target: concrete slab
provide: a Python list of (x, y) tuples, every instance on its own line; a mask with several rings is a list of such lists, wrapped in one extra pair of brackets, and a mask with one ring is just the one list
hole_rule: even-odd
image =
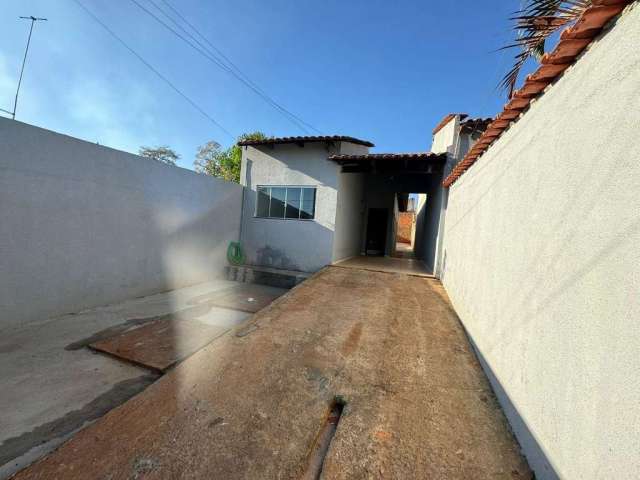
[(300, 478), (335, 397), (340, 396), (346, 403), (322, 468), (322, 479), (399, 478), (462, 479), (528, 479), (532, 477), (463, 330), (439, 283), (435, 279), (346, 268), (328, 267), (237, 327), (181, 363), (150, 387), (77, 434), (55, 452), (15, 476), (17, 480), (53, 478), (77, 479), (96, 478), (220, 478), (231, 479)]
[(432, 272), (428, 270), (422, 261), (412, 258), (383, 257), (377, 256), (366, 256), (362, 255), (337, 262), (334, 266), (345, 268), (354, 268), (380, 272), (397, 273), (426, 277), (433, 277)]
[[(159, 294), (50, 319), (22, 327), (4, 329), (0, 336), (0, 479), (4, 478), (55, 448), (72, 434), (147, 387), (158, 376), (147, 370), (91, 351), (84, 347), (91, 343), (120, 334), (150, 322), (164, 315), (172, 315), (180, 319), (190, 318), (221, 333), (249, 317), (249, 313), (228, 308), (220, 308), (206, 304), (206, 298), (231, 292), (241, 297), (246, 285), (220, 280)], [(286, 290), (265, 288), (265, 294), (270, 298)], [(239, 301), (237, 306), (242, 307), (245, 302)], [(255, 295), (253, 288), (248, 293)]]
[(254, 313), (265, 307), (284, 293), (286, 289), (264, 285), (254, 284), (239, 284), (236, 287), (219, 292), (214, 292), (210, 295), (201, 296), (198, 301), (204, 304), (225, 308), (229, 308)]
[(180, 361), (206, 345), (225, 332), (228, 328), (203, 324), (196, 320), (176, 320), (172, 313), (158, 318), (151, 322), (118, 335), (91, 343), (90, 348), (96, 351), (113, 355), (119, 359), (161, 372), (165, 371)]

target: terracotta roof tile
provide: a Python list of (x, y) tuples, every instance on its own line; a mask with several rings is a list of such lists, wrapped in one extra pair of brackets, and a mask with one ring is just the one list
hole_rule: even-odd
[(497, 118), (501, 120), (512, 120), (518, 117), (521, 113), (521, 109), (505, 109)]
[(324, 142), (348, 142), (365, 146), (372, 147), (375, 145), (371, 142), (348, 136), (343, 136), (335, 135), (333, 136), (305, 136), (283, 137), (273, 137), (260, 140), (246, 140), (238, 142), (237, 145), (242, 146), (258, 146), (265, 145), (288, 144), (298, 144)]
[(560, 34), (560, 41), (553, 51), (544, 55), (541, 61), (541, 66), (532, 74), (528, 76), (522, 88), (514, 93), (513, 97), (505, 106), (503, 112), (496, 117), (497, 121), (493, 122), (467, 154), (456, 166), (444, 181), (443, 186), (448, 188), (472, 165), (476, 162), (483, 152), (492, 144), (509, 125), (513, 121), (517, 121), (520, 115), (529, 105), (532, 98), (541, 94), (548, 85), (567, 68), (576, 61), (576, 57), (588, 46), (610, 20), (623, 11), (624, 7), (636, 0), (593, 0), (592, 6), (588, 8), (573, 26), (566, 29)]
[(548, 86), (549, 82), (545, 81), (537, 81), (527, 78), (524, 85), (518, 92), (518, 96), (535, 96), (543, 90)]
[(513, 98), (505, 106), (505, 110), (521, 110), (525, 108), (529, 105), (530, 101), (530, 97), (519, 98), (515, 95), (519, 92), (515, 91)]
[(541, 65), (538, 70), (527, 77), (529, 79), (535, 81), (553, 80), (571, 65), (570, 63), (566, 63), (562, 64), (549, 64)]
[(509, 120), (503, 119), (497, 119), (491, 124), (493, 127), (500, 128), (504, 128), (508, 126), (511, 122)]

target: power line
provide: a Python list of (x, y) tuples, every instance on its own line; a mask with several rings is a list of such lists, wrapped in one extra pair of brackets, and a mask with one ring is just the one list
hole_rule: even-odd
[[(272, 98), (261, 88), (254, 82), (230, 59), (205, 36), (174, 7), (166, 0), (161, 1), (171, 9), (178, 18), (188, 26), (225, 61), (233, 71), (232, 74), (246, 85), (267, 102), (297, 124), (301, 124), (321, 134), (322, 132), (315, 127), (304, 120), (281, 105)], [(156, 4), (155, 0), (148, 0), (154, 5), (167, 16), (167, 14)], [(189, 34), (191, 38), (195, 38), (187, 32), (184, 28), (180, 27), (181, 29)], [(172, 19), (173, 23), (178, 23)], [(202, 45), (199, 41), (198, 44)]]
[[(169, 20), (174, 25), (198, 45), (202, 49), (208, 54), (213, 57), (213, 60), (223, 69), (229, 73), (233, 74), (232, 69), (235, 67), (223, 53), (214, 48), (215, 52), (214, 52), (201, 42), (190, 32), (186, 29), (174, 18), (161, 7), (153, 0), (148, 0), (151, 4)], [(150, 12), (146, 12), (153, 16)], [(138, 4), (141, 9), (142, 7)]]
[[(161, 0), (178, 18), (188, 26), (206, 43), (218, 54), (233, 68), (242, 75), (246, 77), (234, 63), (220, 50), (213, 44), (192, 24), (174, 7), (166, 0)], [(152, 3), (158, 8), (158, 7), (154, 0), (148, 0)], [(184, 28), (183, 31), (187, 31)]]
[[(191, 39), (193, 42), (177, 31), (148, 9), (136, 0), (131, 0), (135, 5), (192, 48), (204, 57), (234, 77), (250, 89), (265, 101), (277, 110), (281, 112), (285, 117), (299, 128), (309, 134), (309, 129), (321, 133), (318, 129), (309, 124), (279, 104), (274, 100), (252, 81), (227, 57), (209, 41), (173, 7), (167, 1), (163, 1), (176, 15), (199, 35), (211, 48), (203, 44), (161, 8), (154, 0), (149, 0), (151, 4)], [(213, 48), (217, 54), (211, 51)], [(221, 59), (216, 55), (220, 55), (223, 59)]]
[[(225, 64), (209, 52), (207, 48), (182, 27), (174, 20), (169, 17), (171, 21), (175, 24), (198, 43), (200, 47), (195, 45), (157, 16), (142, 5), (136, 0), (130, 0), (137, 6), (168, 30), (204, 57), (236, 78), (260, 96), (266, 101), (279, 110), (293, 123), (304, 132), (308, 133), (308, 129), (304, 126), (304, 122), (300, 121), (291, 113), (276, 103), (253, 85), (239, 75), (231, 68)], [(162, 11), (155, 3), (154, 5), (161, 11)], [(168, 15), (164, 12), (162, 13), (166, 16)]]
[[(240, 75), (246, 79), (256, 89), (269, 99), (267, 100), (276, 107), (308, 127), (318, 133), (322, 133), (316, 128), (303, 120), (298, 116), (287, 110), (272, 99), (257, 85), (219, 49), (191, 23), (174, 7), (171, 4), (168, 0), (160, 0), (166, 5), (188, 26), (206, 43), (225, 60), (226, 60), (231, 67)], [(155, 4), (155, 0), (149, 0), (150, 2)]]
[(235, 140), (236, 137), (204, 110), (194, 101), (184, 93), (167, 78), (162, 74), (148, 62), (137, 52), (132, 48), (120, 37), (103, 22), (92, 12), (81, 3), (80, 0), (72, 0), (81, 8), (110, 34), (142, 63), (154, 73), (193, 107), (223, 132), (230, 137)]

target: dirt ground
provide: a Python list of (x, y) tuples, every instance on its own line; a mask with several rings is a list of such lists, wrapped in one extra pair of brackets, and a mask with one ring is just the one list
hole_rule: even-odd
[(247, 321), (190, 357), (144, 391), (82, 431), (49, 456), (18, 474), (15, 479), (157, 479), (164, 478), (241, 479), (300, 478), (304, 473), (312, 449), (334, 399), (339, 396), (346, 403), (321, 471), (323, 479), (391, 478), (396, 479), (531, 479), (530, 473), (464, 333), (438, 281), (422, 277), (345, 268), (329, 267), (283, 296)]
[[(0, 336), (0, 480), (5, 479), (52, 451), (78, 431), (143, 390), (158, 379), (157, 371), (171, 366), (250, 317), (249, 311), (259, 309), (287, 291), (282, 289), (217, 279), (199, 284), (57, 317), (49, 318), (2, 330)], [(88, 349), (91, 344), (131, 337), (142, 337), (143, 343), (123, 352), (134, 353), (135, 357), (108, 355)], [(162, 326), (170, 326), (163, 333)], [(154, 369), (155, 361), (161, 360)]]

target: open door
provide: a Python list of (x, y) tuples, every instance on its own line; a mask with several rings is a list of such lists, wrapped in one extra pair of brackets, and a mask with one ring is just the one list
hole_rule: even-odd
[(388, 208), (370, 208), (368, 211), (367, 230), (366, 235), (366, 246), (365, 251), (367, 255), (377, 255), (384, 256), (386, 247), (388, 219)]

